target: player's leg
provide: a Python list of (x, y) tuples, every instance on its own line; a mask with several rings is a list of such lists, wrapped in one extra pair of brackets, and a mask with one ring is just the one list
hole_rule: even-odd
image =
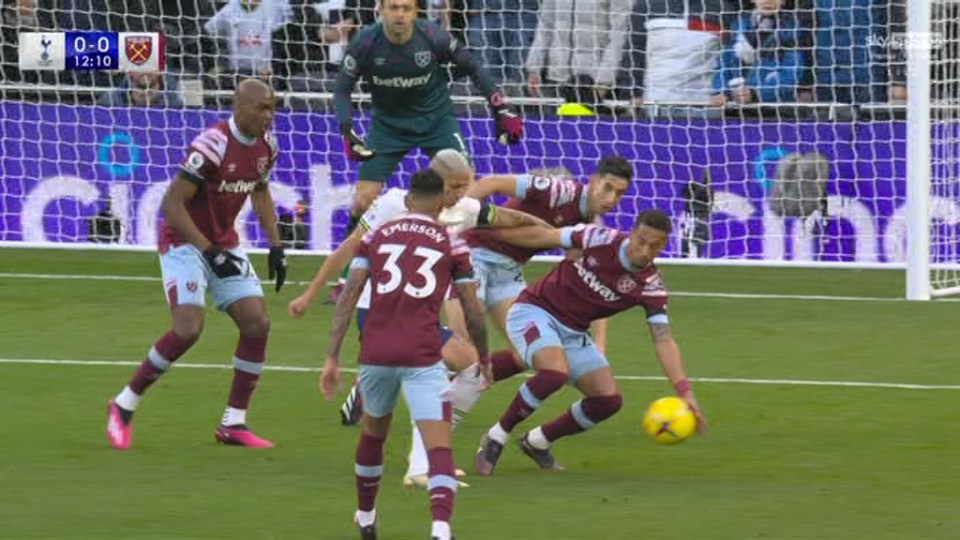
[(252, 397), (263, 372), (270, 329), (270, 320), (259, 280), (244, 251), (236, 248), (232, 253), (245, 261), (243, 274), (228, 278), (211, 277), (210, 286), (217, 308), (227, 313), (239, 329), (239, 339), (232, 358), (234, 373), (227, 407), (216, 433), (217, 440), (224, 444), (257, 447), (273, 447), (272, 443), (255, 435), (247, 426), (247, 413)]
[(203, 309), (207, 285), (206, 272), (201, 255), (191, 246), (182, 246), (171, 249), (160, 257), (162, 274), (168, 303), (171, 309), (172, 328), (156, 341), (141, 364), (122, 391), (108, 405), (108, 438), (114, 449), (123, 450), (130, 447), (132, 435), (132, 417), (147, 389), (163, 375), (198, 339), (203, 329), (204, 317)]
[(384, 464), (383, 447), (388, 433), (401, 383), (401, 368), (362, 365), (360, 369), (359, 386), (363, 401), (362, 432), (358, 443), (355, 460), (355, 470), (358, 499), (358, 509), (355, 515), (355, 522), (360, 531), (362, 539), (376, 539), (376, 499), (378, 492)]
[(449, 400), (449, 384), (443, 363), (439, 362), (433, 366), (425, 368), (407, 368), (403, 383), (403, 391), (410, 409), (410, 413), (423, 437), (429, 461), (429, 484), (432, 519), (432, 538), (442, 540), (450, 540), (451, 534), (450, 525), (459, 484), (455, 477), (455, 467), (452, 449), (452, 404)]
[(622, 395), (606, 358), (596, 347), (587, 334), (581, 334), (580, 343), (568, 344), (566, 351), (570, 369), (571, 379), (585, 397), (571, 406), (566, 412), (550, 422), (528, 432), (520, 441), (520, 449), (542, 468), (556, 468), (556, 462), (550, 450), (551, 444), (560, 438), (588, 430), (617, 413), (622, 406)]
[(515, 304), (511, 309), (507, 319), (507, 332), (514, 347), (523, 358), (526, 364), (536, 369), (536, 374), (522, 384), (518, 392), (498, 422), (483, 435), (476, 457), (476, 465), (479, 475), (492, 475), (508, 436), (516, 426), (532, 414), (546, 398), (562, 388), (569, 378), (569, 370), (561, 336), (558, 330), (560, 325), (550, 314), (538, 307), (527, 304)]
[[(478, 358), (476, 348), (449, 328), (441, 326), (441, 337), (443, 344), (441, 352), (445, 366), (452, 371), (463, 373), (463, 370), (476, 365)], [(404, 477), (404, 485), (411, 486), (427, 487), (427, 478), (429, 466), (427, 451), (421, 433), (413, 422), (411, 438), (411, 450), (408, 457), (409, 463), (408, 469)], [(472, 408), (477, 400), (469, 389), (471, 384), (478, 386), (482, 383), (482, 376), (476, 377), (480, 374), (473, 374), (472, 383), (464, 379), (458, 387), (456, 383), (451, 385), (450, 395), (453, 406), (453, 426), (457, 424), (464, 414)], [(453, 303), (459, 309), (459, 300), (451, 299), (444, 304), (449, 307)], [(470, 487), (466, 484), (461, 482), (460, 487)], [(457, 470), (457, 477), (464, 473)], [(450, 315), (451, 311), (448, 311), (448, 322)]]

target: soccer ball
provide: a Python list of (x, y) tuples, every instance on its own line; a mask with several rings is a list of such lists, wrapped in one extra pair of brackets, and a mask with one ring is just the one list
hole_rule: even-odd
[(693, 412), (683, 399), (671, 396), (658, 399), (649, 406), (644, 415), (643, 428), (653, 439), (655, 443), (667, 445), (680, 443), (690, 437), (696, 429), (697, 421)]

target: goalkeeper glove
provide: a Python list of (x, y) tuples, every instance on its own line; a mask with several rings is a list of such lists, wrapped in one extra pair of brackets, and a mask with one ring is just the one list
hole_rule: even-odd
[(350, 160), (362, 162), (369, 161), (375, 156), (375, 152), (367, 148), (364, 140), (348, 125), (341, 127), (345, 152)]
[(504, 102), (501, 92), (496, 92), (490, 96), (489, 103), (492, 109), (496, 125), (498, 139), (501, 144), (517, 144), (523, 136), (524, 127), (522, 117), (514, 111)]
[(279, 245), (270, 247), (268, 258), (268, 264), (269, 268), (268, 275), (269, 279), (276, 279), (275, 291), (279, 293), (285, 281), (287, 270), (287, 261), (283, 245)]
[(203, 252), (203, 256), (206, 261), (215, 275), (220, 278), (226, 278), (240, 275), (242, 272), (243, 259), (227, 251), (222, 250), (216, 246), (212, 246)]

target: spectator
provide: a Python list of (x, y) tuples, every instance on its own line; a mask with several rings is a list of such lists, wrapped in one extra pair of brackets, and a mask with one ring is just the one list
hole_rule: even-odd
[(540, 8), (538, 0), (467, 0), (467, 37), (469, 46), (477, 51), (497, 83), (501, 85), (511, 82), (523, 83), (523, 66), (525, 54), (532, 46), (538, 22), (537, 13)]
[(88, 221), (88, 242), (95, 243), (115, 243), (119, 242), (121, 234), (121, 221), (113, 214), (112, 209), (111, 200), (106, 200), (102, 211)]
[(289, 20), (291, 13), (290, 4), (285, 0), (229, 0), (213, 17), (204, 24), (204, 29), (207, 33), (225, 39), (229, 50), (229, 72), (219, 73), (218, 84), (219, 88), (231, 88), (235, 86), (238, 79), (249, 76), (265, 78), (271, 77), (273, 73), (272, 65), (274, 57), (273, 49), (273, 33), (284, 26)]
[(903, 62), (895, 62), (897, 52), (890, 45), (896, 43), (896, 35), (905, 30), (904, 23), (905, 19), (904, 0), (814, 0), (814, 13), (816, 21), (814, 67), (813, 71), (818, 101), (827, 102), (857, 103), (886, 102), (892, 97), (905, 97), (906, 76)]
[(724, 17), (734, 17), (741, 11), (738, 0), (636, 0), (631, 19), (631, 42), (625, 60), (624, 82), (632, 89), (632, 97), (635, 105), (654, 102), (679, 102), (697, 104), (708, 104), (713, 94), (712, 83), (721, 45), (721, 30), (726, 24)]
[(309, 234), (306, 222), (307, 204), (305, 200), (300, 200), (296, 205), (292, 215), (285, 213), (281, 215), (278, 224), (281, 240), (286, 247), (293, 249), (305, 249), (307, 246)]
[(282, 40), (284, 44), (282, 58), (284, 69), (281, 73), (291, 79), (290, 88), (299, 91), (329, 91), (341, 63), (346, 45), (359, 28), (374, 23), (376, 19), (376, 0), (329, 0), (321, 2), (313, 0), (304, 0), (293, 7), (293, 20), (284, 28)]
[(98, 105), (109, 107), (143, 107), (176, 108), (183, 107), (183, 102), (177, 88), (176, 78), (170, 74), (163, 75), (157, 72), (129, 72), (124, 78), (120, 86), (100, 96), (97, 101)]
[(713, 87), (715, 92), (711, 103), (718, 105), (732, 102), (743, 104), (756, 103), (797, 102), (799, 86), (808, 80), (807, 74), (809, 62), (807, 52), (801, 48), (807, 41), (796, 17), (791, 13), (782, 10), (782, 0), (752, 0), (754, 9), (741, 15), (732, 27), (732, 34), (720, 57)]
[(605, 98), (613, 89), (627, 37), (632, 0), (593, 0), (576, 2), (572, 0), (544, 0), (540, 8), (535, 37), (526, 62), (528, 88), (533, 96), (563, 94), (563, 86), (572, 87), (578, 101), (596, 102)]
[[(18, 67), (18, 54), (17, 50), (20, 32), (35, 32), (54, 28), (52, 12), (39, 6), (35, 0), (0, 0), (0, 80), (35, 83), (42, 79), (39, 72), (21, 73)], [(51, 83), (53, 73), (49, 73)]]

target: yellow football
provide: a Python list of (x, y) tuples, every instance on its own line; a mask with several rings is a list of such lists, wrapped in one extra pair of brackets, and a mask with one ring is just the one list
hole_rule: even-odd
[(687, 439), (696, 431), (697, 425), (696, 417), (686, 402), (678, 397), (671, 396), (658, 399), (649, 406), (644, 415), (643, 426), (646, 433), (651, 436), (656, 443), (666, 445), (679, 443)]

